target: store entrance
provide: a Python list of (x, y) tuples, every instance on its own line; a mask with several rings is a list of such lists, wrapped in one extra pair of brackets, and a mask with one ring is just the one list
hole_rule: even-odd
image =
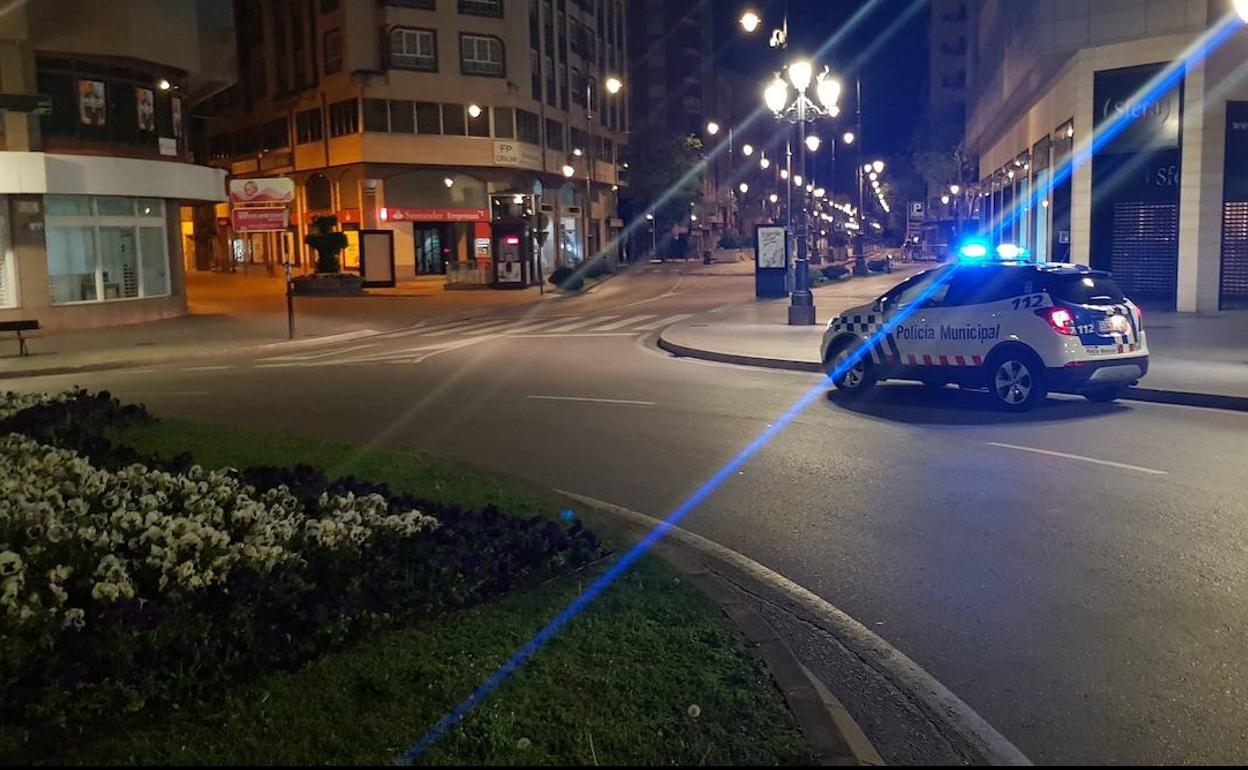
[(434, 223), (421, 223), (414, 226), (415, 268), (417, 275), (441, 275), (447, 273), (447, 262), (451, 259), (453, 244), (453, 236), (450, 224)]

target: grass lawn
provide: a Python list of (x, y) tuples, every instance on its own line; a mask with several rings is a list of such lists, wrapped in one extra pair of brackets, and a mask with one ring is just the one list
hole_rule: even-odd
[[(646, 557), (423, 758), (433, 764), (779, 764), (809, 763), (814, 760), (781, 694), (760, 661), (719, 609), (659, 561)], [(325, 656), (298, 671), (272, 674), (223, 694), (222, 699), (143, 723), (54, 757), (69, 763), (390, 763), (575, 596), (603, 565), (502, 600), (405, 629), (379, 634), (346, 651)], [(147, 451), (176, 452), (189, 447), (204, 465), (290, 464), (303, 461), (329, 472), (385, 481), (398, 491), (474, 507), (492, 503), (511, 513), (554, 516), (567, 505), (565, 500), (521, 481), (459, 463), (376, 448), (241, 433), (231, 429), (171, 421), (129, 430), (124, 440)]]

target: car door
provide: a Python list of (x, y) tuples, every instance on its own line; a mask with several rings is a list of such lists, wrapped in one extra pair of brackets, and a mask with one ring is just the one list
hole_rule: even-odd
[(932, 355), (941, 312), (940, 302), (948, 288), (948, 282), (952, 274), (952, 267), (947, 266), (922, 273), (901, 284), (883, 298), (884, 319), (891, 329), (873, 350), (873, 361), (904, 370), (924, 366), (926, 360)]

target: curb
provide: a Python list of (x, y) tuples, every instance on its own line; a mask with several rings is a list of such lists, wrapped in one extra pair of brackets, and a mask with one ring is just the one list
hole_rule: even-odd
[[(846, 709), (802, 663), (768, 623), (743, 600), (741, 591), (729, 581), (702, 564), (698, 558), (716, 557), (679, 538), (679, 529), (672, 529), (672, 536), (655, 544), (655, 552), (687, 576), (702, 593), (715, 602), (760, 654), (794, 714), (806, 739), (824, 766), (837, 765), (885, 766), (885, 762)], [(563, 495), (623, 521), (626, 529), (635, 530), (639, 539), (656, 522), (645, 515), (592, 498), (561, 490), (555, 490)]]
[(676, 356), (732, 364), (795, 371), (822, 373), (822, 367), (814, 362), (785, 359), (778, 359), (702, 350), (670, 342), (660, 334), (657, 341), (658, 347)]
[[(656, 542), (656, 549), (688, 560), (708, 562), (782, 595), (792, 607), (803, 612), (810, 622), (822, 625), (856, 650), (864, 663), (882, 673), (919, 705), (933, 722), (947, 728), (980, 754), (981, 762), (992, 765), (1031, 766), (1025, 755), (969, 706), (913, 661), (865, 626), (808, 590), (741, 554), (678, 526), (669, 526), (650, 516), (597, 499), (562, 490), (555, 491), (647, 533), (661, 526), (666, 528), (665, 536)], [(821, 695), (823, 714), (813, 714), (823, 720), (831, 719), (858, 762), (865, 765), (883, 764), (874, 748), (847, 711), (817, 679), (810, 686)], [(782, 641), (776, 640), (806, 676), (811, 675)], [(730, 580), (716, 574), (721, 581), (737, 596), (741, 592)], [(803, 714), (790, 702), (801, 722)], [(707, 567), (699, 564), (700, 571), (709, 572)]]
[(6, 372), (0, 370), (0, 379), (16, 379), (77, 373), (82, 372), (86, 373), (153, 366), (159, 366), (182, 361), (192, 361), (230, 355), (256, 353), (268, 350), (298, 350), (323, 344), (332, 344), (381, 335), (389, 332), (367, 329), (333, 335), (264, 343), (168, 356), (148, 359), (138, 359), (102, 362), (80, 366), (64, 366)]
[[(1120, 398), (1127, 400), (1243, 412), (1248, 412), (1248, 397), (1150, 388), (1131, 387), (1125, 390)], [(731, 364), (780, 370), (823, 373), (823, 367), (816, 362), (787, 359), (777, 359), (698, 349), (671, 342), (660, 335), (656, 342), (658, 347), (675, 356)]]

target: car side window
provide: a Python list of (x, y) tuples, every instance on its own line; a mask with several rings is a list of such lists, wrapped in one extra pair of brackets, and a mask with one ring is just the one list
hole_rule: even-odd
[[(925, 272), (915, 276), (902, 283), (883, 296), (884, 308), (888, 310), (900, 310), (908, 307), (930, 289), (933, 282), (944, 276), (946, 270), (942, 268)], [(943, 291), (944, 287), (940, 287), (935, 291)]]

